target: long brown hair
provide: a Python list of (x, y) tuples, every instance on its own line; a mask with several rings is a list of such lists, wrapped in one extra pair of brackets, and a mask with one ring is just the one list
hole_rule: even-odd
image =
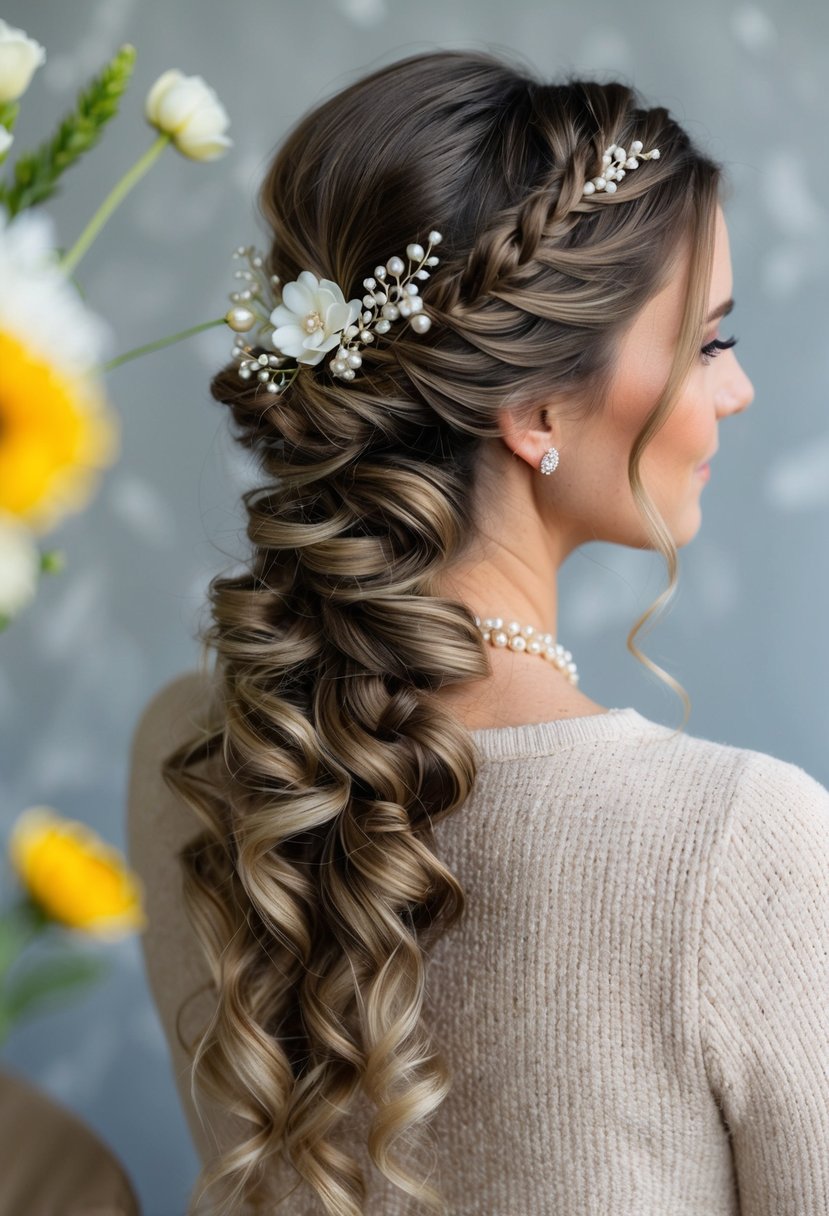
[[(420, 290), (434, 325), (422, 336), (403, 326), (365, 351), (354, 381), (335, 380), (326, 363), (303, 367), (283, 395), (268, 394), (230, 363), (212, 379), (211, 395), (230, 408), (237, 441), (257, 454), (264, 482), (243, 495), (252, 554), (242, 575), (214, 577), (208, 589), (213, 621), (200, 632), (204, 651), (214, 649), (221, 706), (208, 731), (165, 758), (163, 777), (197, 814), (203, 829), (181, 853), (188, 913), (213, 975), (215, 1012), (194, 1046), (194, 1086), (251, 1122), (250, 1137), (201, 1171), (199, 1197), (219, 1186), (228, 1205), (274, 1199), (268, 1166), (284, 1154), (332, 1216), (359, 1216), (365, 1197), (362, 1174), (332, 1139), (358, 1090), (378, 1107), (369, 1147), (374, 1165), (433, 1211), (443, 1211), (441, 1194), (406, 1169), (390, 1142), (423, 1126), (448, 1091), (448, 1069), (419, 1015), (429, 948), (464, 913), (465, 891), (437, 855), (431, 826), (462, 806), (476, 782), (477, 756), (469, 733), (432, 693), (489, 674), (486, 649), (469, 606), (436, 594), (438, 576), (461, 554), (474, 529), (471, 503), (478, 446), (498, 435), (495, 412), (506, 404), (520, 410), (561, 395), (585, 416), (601, 409), (622, 335), (645, 303), (675, 275), (677, 250), (690, 249), (688, 291), (674, 362), (662, 394), (632, 446), (627, 474), (654, 546), (665, 557), (671, 584), (631, 629), (627, 647), (676, 690), (681, 687), (634, 646), (633, 635), (674, 592), (677, 564), (675, 542), (638, 476), (641, 452), (664, 421), (700, 351), (711, 272), (721, 166), (699, 151), (664, 107), (646, 108), (632, 86), (572, 78), (544, 84), (523, 65), (480, 51), (444, 50), (405, 57), (358, 80), (307, 113), (281, 144), (262, 182), (259, 203), (273, 235), (266, 270), (288, 283), (304, 269), (337, 282), (350, 300), (377, 264), (438, 228), (440, 266)], [(615, 192), (582, 195), (609, 144), (636, 140), (662, 153), (626, 176)]]

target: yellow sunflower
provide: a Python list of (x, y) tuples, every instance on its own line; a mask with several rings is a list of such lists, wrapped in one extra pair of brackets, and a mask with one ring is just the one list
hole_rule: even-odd
[(119, 456), (120, 434), (117, 416), (110, 410), (96, 366), (100, 363), (102, 350), (110, 335), (106, 324), (87, 309), (72, 285), (58, 267), (54, 250), (51, 218), (36, 211), (23, 211), (8, 222), (0, 212), (0, 508), (16, 516), (36, 533), (53, 528), (64, 515), (85, 507), (97, 485), (101, 470)]
[(105, 842), (85, 824), (63, 818), (49, 806), (33, 806), (23, 812), (13, 826), (8, 845), (10, 860), (32, 900), (55, 922), (100, 938), (111, 940), (147, 928), (147, 920), (143, 906), (143, 885), (139, 877), (129, 869), (119, 851)]

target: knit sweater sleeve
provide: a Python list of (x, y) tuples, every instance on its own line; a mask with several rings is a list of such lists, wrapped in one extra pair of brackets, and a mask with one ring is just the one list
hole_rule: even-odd
[(724, 834), (713, 865), (700, 942), (700, 1033), (707, 1076), (730, 1136), (742, 1216), (825, 1216), (829, 1211), (829, 791), (798, 766), (759, 752), (751, 752), (737, 782)]

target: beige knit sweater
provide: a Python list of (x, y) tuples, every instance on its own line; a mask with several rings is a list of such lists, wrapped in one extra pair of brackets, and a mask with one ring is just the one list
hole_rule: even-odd
[[(434, 1175), (456, 1216), (825, 1216), (829, 1211), (829, 791), (799, 767), (764, 753), (679, 734), (626, 707), (591, 716), (472, 732), (482, 758), (477, 783), (464, 808), (434, 828), (440, 852), (468, 893), (466, 917), (438, 945), (429, 964), (425, 1017), (454, 1072), (453, 1089), (433, 1117)], [(146, 884), (150, 927), (143, 940), (149, 982), (170, 1047), (173, 1069), (197, 1149), (205, 1161), (214, 1151), (191, 1106), (186, 1058), (176, 1040), (175, 1015), (182, 1000), (208, 978), (182, 905), (175, 851), (198, 827), (190, 810), (173, 799), (158, 775), (158, 758), (190, 733), (205, 698), (205, 677), (193, 672), (167, 686), (147, 706), (134, 737), (129, 797), (129, 855)], [(363, 1107), (343, 1138), (369, 1172), (369, 1216), (407, 1216), (424, 1211), (372, 1167), (362, 1143), (369, 1111)], [(318, 1216), (324, 1210), (304, 1184), (277, 1211), (289, 1216)], [(211, 1005), (201, 1000), (182, 1019), (188, 1036)], [(215, 1114), (219, 1139), (232, 1136), (237, 1116)], [(283, 1192), (299, 1179), (286, 1166)]]

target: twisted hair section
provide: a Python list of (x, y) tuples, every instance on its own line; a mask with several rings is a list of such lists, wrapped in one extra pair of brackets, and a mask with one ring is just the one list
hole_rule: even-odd
[[(711, 270), (719, 166), (702, 154), (664, 108), (645, 108), (629, 85), (573, 79), (546, 85), (520, 65), (484, 52), (436, 51), (401, 59), (351, 84), (308, 113), (282, 142), (262, 182), (259, 202), (273, 235), (266, 268), (286, 283), (306, 268), (341, 285), (348, 299), (381, 260), (436, 227), (443, 233), (440, 268), (421, 290), (435, 324), (424, 336), (401, 330), (365, 350), (361, 373), (347, 384), (331, 377), (325, 362), (303, 368), (284, 395), (266, 395), (229, 365), (214, 376), (211, 394), (228, 407), (236, 440), (257, 458), (262, 482), (243, 495), (250, 555), (243, 572), (213, 578), (202, 652), (214, 651), (217, 698), (202, 734), (165, 758), (164, 779), (193, 808), (201, 829), (181, 855), (187, 908), (212, 978), (215, 1011), (190, 1048), (194, 1102), (209, 1099), (243, 1119), (250, 1132), (204, 1167), (194, 1204), (213, 1190), (222, 1211), (278, 1209), (284, 1165), (329, 1216), (358, 1216), (367, 1210), (367, 1179), (339, 1134), (360, 1096), (372, 1104), (367, 1149), (375, 1168), (431, 1212), (447, 1212), (439, 1178), (431, 1184), (434, 1118), (451, 1085), (452, 1065), (432, 1038), (423, 1007), (429, 952), (464, 914), (464, 886), (441, 860), (432, 828), (461, 809), (474, 787), (478, 762), (471, 735), (434, 695), (442, 688), (482, 679), (491, 671), (471, 606), (439, 594), (440, 575), (465, 552), (476, 530), (472, 491), (480, 445), (497, 440), (499, 409), (531, 410), (555, 396), (584, 418), (602, 408), (620, 338), (643, 305), (669, 281), (682, 237), (692, 253), (688, 295), (671, 376), (630, 452), (629, 483), (655, 547), (666, 559), (672, 584), (630, 632), (628, 645), (654, 672), (681, 687), (632, 645), (633, 634), (674, 591), (677, 548), (638, 475), (641, 453), (668, 413), (698, 353)], [(662, 154), (627, 176), (615, 195), (582, 196), (582, 183), (598, 171), (606, 145), (638, 138)]]

